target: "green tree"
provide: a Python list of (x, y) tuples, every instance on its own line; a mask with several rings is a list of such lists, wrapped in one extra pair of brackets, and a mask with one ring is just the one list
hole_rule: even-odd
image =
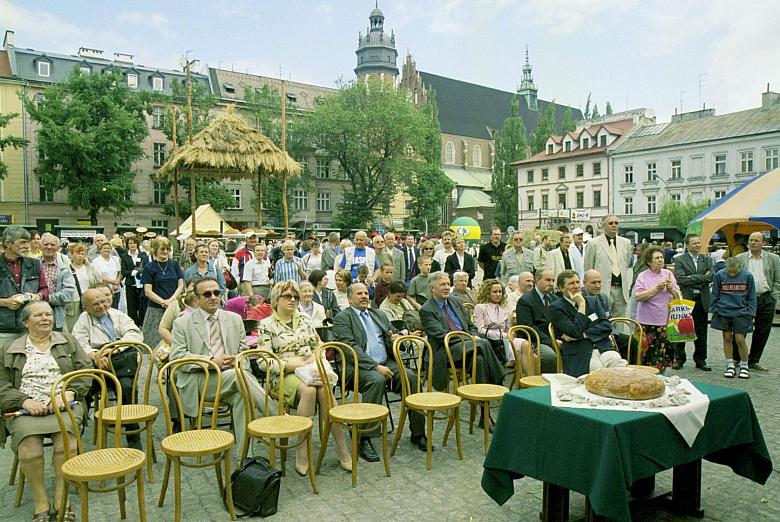
[(418, 173), (429, 164), (420, 152), (426, 150), (426, 138), (430, 136), (431, 120), (409, 100), (405, 91), (396, 89), (377, 78), (371, 77), (367, 80), (342, 86), (339, 92), (321, 100), (320, 105), (303, 121), (303, 132), (309, 142), (338, 162), (349, 185), (340, 204), (336, 224), (345, 228), (362, 228), (373, 222), (376, 215), (389, 205), (398, 191), (405, 189), (410, 180), (410, 173)]
[(659, 213), (659, 222), (661, 226), (665, 226), (674, 227), (681, 231), (685, 231), (691, 219), (692, 219), (709, 206), (709, 201), (703, 200), (694, 202), (689, 199), (685, 202), (667, 200), (662, 206)]
[(145, 117), (146, 106), (141, 98), (131, 93), (120, 71), (113, 70), (100, 74), (82, 74), (75, 66), (65, 82), (52, 85), (44, 93), (45, 99), (37, 102), (23, 97), (23, 102), (32, 119), (39, 124), (37, 146), (39, 161), (35, 173), (46, 187), (55, 190), (68, 190), (67, 201), (72, 208), (86, 210), (89, 214), (92, 225), (97, 225), (97, 215), (102, 210), (109, 210), (115, 215), (120, 215), (134, 204), (130, 197), (135, 191), (133, 163), (144, 156), (142, 141), (148, 134)]
[(562, 125), (562, 134), (576, 130), (576, 124), (574, 121), (571, 107), (567, 107), (564, 112), (563, 116)]
[(584, 118), (589, 118), (591, 111), (591, 92), (589, 92), (586, 101), (583, 113)]
[(510, 225), (517, 226), (518, 220), (518, 179), (517, 170), (511, 163), (527, 157), (528, 149), (525, 125), (519, 111), (519, 99), (516, 94), (512, 99), (510, 116), (504, 120), (502, 131), (495, 136), (495, 150), (493, 170), (491, 199), (495, 205), (495, 219), (496, 225), (504, 229)]
[(538, 153), (545, 149), (545, 143), (549, 137), (549, 136), (557, 134), (555, 123), (555, 107), (554, 102), (549, 103), (546, 109), (539, 119), (536, 128), (533, 133), (531, 148), (532, 155)]
[(610, 115), (613, 114), (613, 110), (610, 102), (608, 100), (606, 103), (605, 113), (606, 115)]
[(595, 104), (594, 102), (593, 107), (590, 118), (593, 119), (600, 117), (600, 112), (599, 114), (598, 108), (596, 102)]
[[(8, 148), (22, 148), (28, 144), (28, 140), (14, 136), (7, 136), (3, 134), (2, 130), (7, 126), (9, 122), (20, 115), (17, 113), (10, 113), (6, 114), (0, 114), (0, 153)], [(4, 179), (7, 172), (7, 167), (4, 162), (0, 158), (0, 180)]]

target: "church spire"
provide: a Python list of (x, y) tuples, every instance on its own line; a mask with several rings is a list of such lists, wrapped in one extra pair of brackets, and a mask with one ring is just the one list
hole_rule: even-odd
[(522, 69), (523, 75), (522, 82), (518, 90), (518, 94), (524, 98), (529, 109), (533, 111), (538, 111), (537, 96), (538, 90), (533, 82), (532, 73), (532, 69), (529, 58), (528, 46), (526, 43), (525, 63)]
[(356, 51), (357, 58), (356, 77), (362, 77), (368, 75), (374, 75), (394, 82), (398, 74), (396, 63), (398, 53), (395, 47), (395, 37), (393, 31), (389, 36), (384, 33), (384, 15), (378, 7), (378, 2), (375, 2), (375, 9), (371, 11), (369, 18), (370, 24), (365, 36), (359, 35), (359, 45)]

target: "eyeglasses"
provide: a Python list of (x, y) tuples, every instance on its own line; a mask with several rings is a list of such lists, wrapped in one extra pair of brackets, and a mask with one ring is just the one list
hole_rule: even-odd
[(200, 296), (206, 298), (217, 297), (221, 296), (221, 290), (215, 290), (211, 291), (206, 291), (201, 293)]
[(289, 300), (298, 300), (299, 298), (299, 296), (294, 294), (283, 294), (279, 297)]

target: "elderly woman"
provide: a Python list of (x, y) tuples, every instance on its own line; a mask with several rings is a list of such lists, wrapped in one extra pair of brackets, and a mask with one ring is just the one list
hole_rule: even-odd
[(178, 262), (170, 258), (171, 249), (169, 239), (162, 237), (155, 237), (150, 246), (153, 259), (147, 266), (142, 276), (142, 282), (145, 294), (149, 302), (143, 322), (143, 333), (145, 342), (150, 346), (155, 347), (160, 343), (160, 337), (158, 331), (159, 325), (165, 309), (178, 299), (184, 290), (184, 276)]
[(323, 327), (323, 322), (326, 318), (325, 308), (320, 304), (313, 301), (314, 287), (310, 282), (304, 282), (300, 284), (301, 300), (299, 306), (299, 310), (307, 315), (315, 328), (319, 328)]
[(635, 290), (635, 296), (638, 303), (636, 320), (643, 325), (647, 346), (644, 356), (645, 364), (651, 365), (663, 370), (673, 364), (674, 350), (667, 337), (666, 329), (669, 313), (668, 305), (671, 300), (681, 298), (680, 289), (672, 272), (664, 267), (664, 253), (659, 247), (653, 246), (646, 249), (644, 255), (644, 261), (649, 268), (639, 274), (636, 281)]
[(196, 262), (195, 254), (195, 250), (197, 246), (197, 240), (193, 237), (188, 237), (184, 243), (184, 247), (180, 253), (178, 261), (182, 271), (187, 270), (190, 266)]
[[(285, 376), (275, 375), (274, 388), (279, 379), (283, 379), (282, 385), (284, 396), (279, 398), (289, 407), (297, 407), (297, 416), (312, 417), (315, 411), (315, 402), (319, 402), (321, 415), (326, 414), (326, 393), (331, 393), (328, 386), (304, 384), (294, 373), (297, 368), (314, 364), (313, 351), (321, 343), (314, 327), (307, 316), (298, 309), (301, 294), (298, 284), (293, 281), (285, 281), (276, 284), (272, 290), (271, 296), (272, 316), (261, 321), (259, 328), (259, 344), (271, 350), (285, 361)], [(332, 432), (336, 442), (341, 468), (351, 472), (351, 454), (346, 445), (341, 424), (334, 422)], [(306, 475), (309, 464), (306, 450), (299, 447), (296, 457), (296, 471), (302, 475)]]
[[(51, 437), (53, 444), (52, 461), (55, 477), (54, 507), (59, 507), (64, 489), (61, 470), (64, 459), (64, 441), (53, 408), (64, 408), (58, 395), (51, 404), (51, 387), (56, 379), (67, 372), (91, 367), (91, 362), (72, 336), (53, 331), (54, 320), (51, 305), (41, 300), (29, 304), (21, 311), (21, 318), (27, 333), (4, 348), (0, 373), (0, 410), (5, 413), (25, 410), (25, 414), (5, 419), (5, 428), (0, 420), (0, 438), (5, 439), (5, 429), (11, 435), (11, 449), (16, 452), (21, 471), (31, 487), (34, 499), (33, 522), (49, 521), (50, 504), (44, 481), (43, 437)], [(78, 380), (71, 383), (65, 393), (66, 399), (70, 402), (83, 400), (90, 387), (88, 380)], [(72, 434), (77, 433), (84, 418), (85, 410), (80, 402), (73, 407), (76, 427), (66, 418), (71, 444), (76, 445)], [(75, 522), (75, 514), (68, 508), (63, 519)]]
[(333, 294), (336, 299), (336, 303), (340, 310), (344, 310), (349, 307), (349, 299), (347, 295), (347, 289), (353, 283), (351, 272), (348, 270), (344, 269), (337, 271), (334, 277), (336, 286), (336, 290), (333, 291)]
[(469, 276), (466, 272), (459, 271), (452, 274), (453, 284), (453, 288), (451, 294), (460, 299), (463, 304), (468, 303), (475, 304), (475, 298), (474, 291), (468, 288)]
[(120, 297), (121, 283), (122, 276), (120, 259), (112, 254), (112, 243), (106, 242), (99, 247), (99, 254), (92, 262), (93, 267), (100, 273), (103, 281), (111, 286), (112, 292), (112, 308), (118, 309)]
[(501, 361), (510, 366), (514, 365), (515, 353), (521, 350), (527, 341), (516, 338), (514, 349), (508, 341), (508, 334), (511, 327), (511, 312), (506, 306), (506, 291), (498, 279), (488, 279), (481, 284), (477, 297), (477, 303), (473, 311), (472, 320), (478, 331), (478, 335), (488, 340)]

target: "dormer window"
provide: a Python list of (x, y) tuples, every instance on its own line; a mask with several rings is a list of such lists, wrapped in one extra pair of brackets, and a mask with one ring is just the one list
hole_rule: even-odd
[(564, 150), (568, 152), (569, 151), (571, 151), (571, 141), (567, 141), (565, 142), (564, 143)]
[(91, 70), (89, 67), (85, 66), (80, 66), (79, 69), (80, 73), (83, 74), (87, 75), (90, 74)]
[(287, 101), (295, 103), (297, 101), (297, 97), (295, 94), (291, 93), (286, 93), (286, 97)]
[(607, 145), (607, 136), (606, 134), (602, 134), (599, 138), (599, 146), (603, 147)]
[(234, 85), (229, 83), (224, 83), (223, 86), (226, 93), (230, 93), (231, 94), (235, 93), (235, 87)]
[(589, 148), (590, 146), (590, 138), (588, 137), (583, 137), (582, 142), (581, 148)]
[(552, 155), (554, 152), (554, 145), (552, 144), (548, 144), (547, 147), (547, 153), (548, 155)]
[(133, 89), (137, 89), (138, 87), (138, 83), (139, 79), (137, 74), (133, 73), (128, 73), (127, 76), (127, 83), (129, 88)]
[(43, 77), (50, 77), (50, 73), (51, 63), (44, 61), (37, 61), (37, 68), (38, 76)]
[(154, 91), (162, 91), (163, 89), (163, 78), (161, 77), (156, 76), (152, 78), (152, 87)]

